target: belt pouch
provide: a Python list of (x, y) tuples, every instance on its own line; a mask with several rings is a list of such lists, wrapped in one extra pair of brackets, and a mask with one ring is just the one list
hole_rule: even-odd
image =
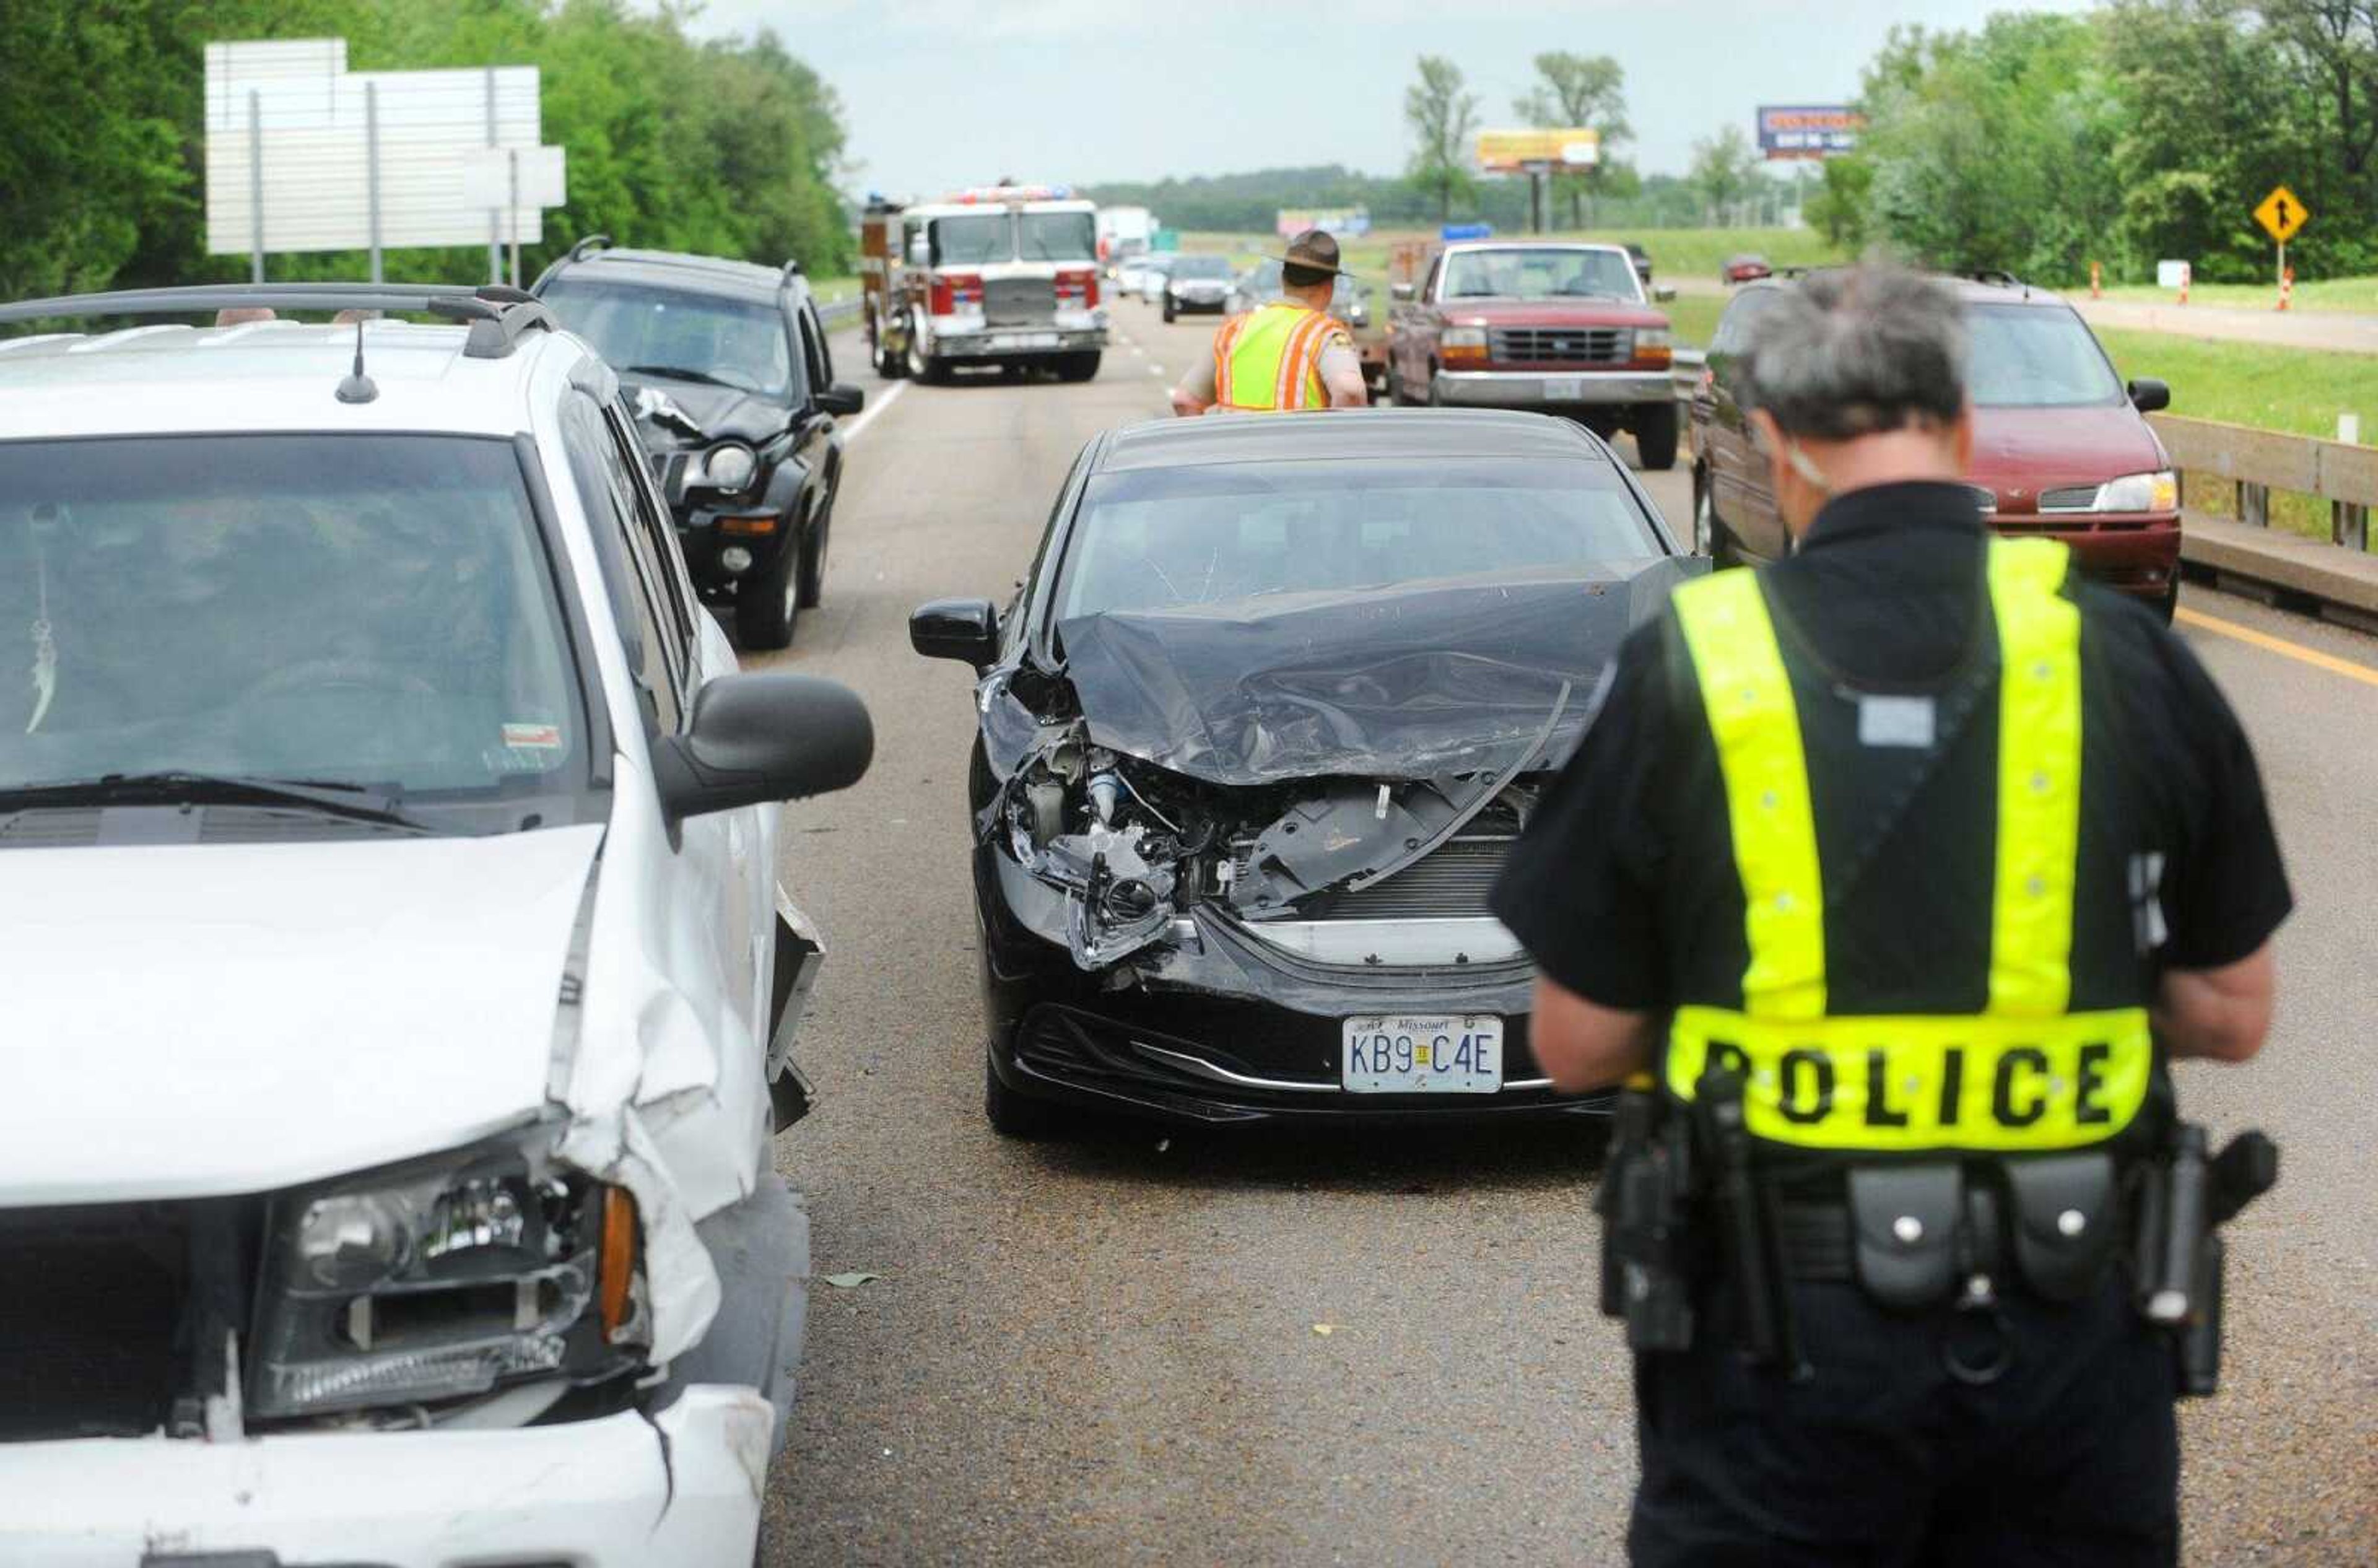
[(1955, 1237), (1963, 1205), (1961, 1171), (1953, 1163), (1852, 1168), (1847, 1180), (1857, 1277), (1869, 1298), (1887, 1308), (1911, 1311), (1937, 1305), (1950, 1297), (1956, 1272)]
[(2046, 1299), (2061, 1303), (2081, 1299), (2096, 1288), (2120, 1241), (2119, 1191), (2114, 1159), (2104, 1152), (2011, 1159), (2001, 1166), (2013, 1211), (2012, 1230), (2016, 1266), (2033, 1292)]

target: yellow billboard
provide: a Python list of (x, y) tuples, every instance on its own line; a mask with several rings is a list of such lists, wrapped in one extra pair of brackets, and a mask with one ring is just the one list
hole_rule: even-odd
[(1599, 162), (1599, 134), (1591, 126), (1483, 130), (1477, 135), (1476, 156), (1479, 168), (1485, 174), (1560, 171), (1591, 167)]

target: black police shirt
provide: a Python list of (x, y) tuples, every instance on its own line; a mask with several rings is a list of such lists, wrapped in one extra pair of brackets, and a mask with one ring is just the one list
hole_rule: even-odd
[[(1766, 570), (1765, 583), (1801, 712), (1825, 899), (1829, 1012), (1965, 1013), (1986, 1007), (1994, 876), (1997, 751), (1996, 640), (1984, 569), (1987, 536), (1967, 489), (1950, 484), (1898, 484), (1851, 491), (1824, 507), (1797, 553)], [(2088, 581), (2068, 580), (2064, 592), (2082, 609), (2083, 786), (2071, 1005), (2075, 1011), (2145, 1003), (2163, 967), (2213, 968), (2250, 956), (2281, 923), (2292, 904), (2253, 759), (2235, 716), (2192, 654), (2144, 607)], [(1489, 901), (1551, 980), (1607, 1008), (1660, 1012), (1686, 1001), (1736, 1008), (1748, 952), (1718, 757), (1675, 616), (1638, 628), (1623, 644), (1579, 749), (1540, 803)], [(1923, 722), (1861, 729), (1861, 706), (1880, 694)]]

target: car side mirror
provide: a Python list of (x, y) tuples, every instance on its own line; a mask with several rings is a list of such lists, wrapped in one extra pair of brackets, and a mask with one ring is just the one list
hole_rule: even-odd
[(865, 406), (865, 390), (859, 387), (843, 383), (835, 383), (817, 392), (813, 398), (814, 406), (823, 413), (839, 416), (849, 416), (859, 414)]
[(924, 268), (930, 264), (930, 243), (926, 236), (919, 235), (909, 245), (907, 250), (908, 265)]
[(1413, 283), (1399, 281), (1390, 283), (1390, 294), (1392, 299), (1399, 302), (1411, 302), (1417, 298), (1417, 288)]
[(1660, 284), (1651, 288), (1651, 296), (1655, 303), (1672, 303), (1676, 297), (1676, 290), (1673, 285)]
[(654, 748), (655, 781), (665, 813), (672, 822), (747, 806), (782, 802), (844, 789), (859, 782), (871, 761), (873, 736), (870, 712), (856, 693), (834, 681), (780, 671), (727, 673), (710, 679), (696, 691), (690, 722), (682, 733), (662, 738)]
[(999, 633), (997, 610), (988, 599), (947, 599), (929, 603), (913, 611), (908, 624), (913, 650), (925, 657), (959, 660), (979, 670), (996, 661)]
[(2127, 392), (2132, 404), (2141, 414), (2166, 410), (2170, 404), (2170, 390), (2167, 382), (2156, 378), (2140, 377), (2127, 383)]

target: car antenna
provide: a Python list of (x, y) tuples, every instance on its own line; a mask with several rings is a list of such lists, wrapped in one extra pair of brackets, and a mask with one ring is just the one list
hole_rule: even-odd
[(337, 387), (335, 395), (340, 401), (352, 404), (367, 403), (376, 400), (378, 393), (376, 383), (366, 374), (363, 350), (364, 322), (359, 318), (355, 323), (355, 344), (352, 371)]

